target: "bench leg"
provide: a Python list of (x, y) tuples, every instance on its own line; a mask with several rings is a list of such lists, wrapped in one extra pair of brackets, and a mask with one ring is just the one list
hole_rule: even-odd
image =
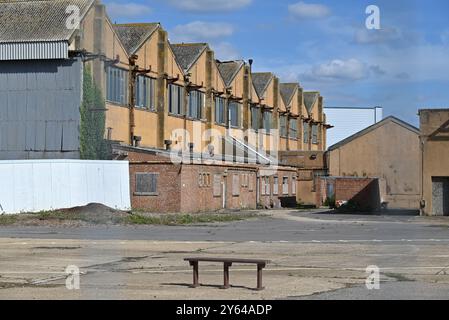
[(191, 286), (192, 288), (196, 288), (200, 286), (199, 283), (199, 265), (198, 261), (194, 261), (190, 262), (190, 265), (193, 266), (193, 283)]
[(228, 289), (230, 288), (229, 277), (229, 267), (232, 266), (232, 263), (226, 263), (225, 261), (224, 266), (224, 285), (220, 288), (224, 289)]
[(258, 264), (257, 267), (257, 291), (264, 290), (264, 288), (262, 282), (262, 271), (265, 266), (263, 265)]

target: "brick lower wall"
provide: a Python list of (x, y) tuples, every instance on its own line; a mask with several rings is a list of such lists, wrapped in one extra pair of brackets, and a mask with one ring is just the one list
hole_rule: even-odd
[(329, 183), (333, 186), (336, 201), (349, 201), (351, 200), (359, 205), (363, 210), (376, 211), (380, 209), (380, 199), (379, 182), (377, 178), (359, 178), (337, 177), (328, 177), (326, 178), (318, 178), (317, 185), (316, 204), (318, 207), (323, 205), (325, 199), (329, 196), (327, 193)]
[[(130, 171), (130, 180), (131, 200), (132, 208), (137, 209), (148, 210), (152, 212), (179, 212), (181, 208), (180, 181), (180, 165), (168, 164), (136, 164), (130, 163), (129, 169)], [(136, 173), (158, 173), (157, 184), (157, 195), (151, 196), (143, 196), (135, 194), (136, 188)]]

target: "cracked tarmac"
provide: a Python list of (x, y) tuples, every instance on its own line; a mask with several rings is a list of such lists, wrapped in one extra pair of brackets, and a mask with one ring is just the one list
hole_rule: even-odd
[[(449, 233), (447, 220), (416, 217), (345, 216), (280, 210), (272, 212), (272, 216), (244, 221), (209, 225), (174, 227), (104, 227), (74, 228), (0, 227), (0, 299), (365, 299), (399, 299), (403, 298), (438, 299), (449, 297)], [(183, 259), (192, 255), (268, 259), (272, 261), (264, 271), (264, 291), (249, 290), (256, 286), (256, 271), (254, 266), (234, 264), (230, 270), (231, 290), (219, 290), (223, 277), (221, 264), (200, 262), (200, 288), (191, 289), (192, 270)], [(365, 286), (368, 265), (378, 265), (381, 271), (381, 289), (369, 291)], [(68, 290), (65, 286), (66, 277), (65, 268), (73, 264), (80, 268), (80, 290)]]

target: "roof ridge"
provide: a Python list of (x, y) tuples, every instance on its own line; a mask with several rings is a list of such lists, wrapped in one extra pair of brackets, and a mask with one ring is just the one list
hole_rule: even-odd
[(181, 42), (183, 43), (171, 43), (171, 45), (176, 46), (201, 46), (199, 45), (204, 46), (202, 45), (207, 46), (208, 46), (208, 43), (204, 43), (200, 42), (196, 43), (187, 43)]
[(132, 54), (136, 52), (140, 49), (145, 42), (152, 36), (157, 29), (161, 27), (161, 23), (138, 23), (122, 24), (118, 24), (114, 23), (112, 25), (115, 32), (117, 33), (121, 43), (123, 44), (128, 54)]
[[(160, 22), (144, 22), (142, 23), (113, 23), (114, 26), (142, 26), (153, 25), (160, 24)], [(41, 0), (44, 1), (50, 1), (48, 0)]]
[[(256, 90), (257, 95), (261, 98), (267, 89), (274, 77), (274, 73), (270, 72), (252, 72), (251, 77), (252, 75), (253, 84)], [(264, 84), (263, 82), (263, 87), (260, 87), (261, 84), (256, 85), (254, 82), (254, 80), (258, 78), (257, 76), (270, 76), (270, 77)]]
[(414, 132), (419, 135), (420, 134), (420, 130), (414, 126), (392, 115), (391, 115), (378, 122), (373, 124), (366, 128), (361, 130), (342, 140), (329, 147), (327, 151), (332, 151), (350, 142), (359, 137), (363, 136), (372, 131), (382, 126), (388, 122), (393, 122), (409, 130)]
[[(218, 60), (217, 63), (219, 72), (225, 82), (225, 85), (230, 85), (230, 83), (234, 80), (238, 73), (245, 64), (245, 60), (231, 60), (222, 62)], [(223, 65), (237, 65), (237, 67), (233, 70), (223, 70)], [(224, 71), (231, 71), (233, 72), (229, 74)]]
[[(175, 44), (168, 42), (174, 55), (175, 59), (182, 68), (184, 72), (189, 71), (192, 67), (198, 60), (206, 49), (210, 47), (208, 43), (181, 43)], [(194, 47), (202, 49), (197, 52), (191, 51), (192, 52), (180, 50), (180, 48), (196, 48)]]

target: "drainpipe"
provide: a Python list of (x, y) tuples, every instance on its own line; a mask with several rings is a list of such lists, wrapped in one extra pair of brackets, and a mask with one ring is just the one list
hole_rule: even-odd
[(423, 216), (426, 205), (424, 197), (424, 139), (421, 135), (420, 137), (420, 141), (421, 159), (421, 173), (420, 177), (421, 181), (421, 192), (420, 211), (420, 215)]
[(129, 105), (128, 103), (129, 113), (129, 130), (130, 144), (134, 146), (135, 128), (135, 113), (134, 115), (135, 107), (135, 88), (137, 76), (137, 72), (138, 66), (136, 65), (137, 55), (132, 55), (129, 59), (129, 88), (128, 99)]

